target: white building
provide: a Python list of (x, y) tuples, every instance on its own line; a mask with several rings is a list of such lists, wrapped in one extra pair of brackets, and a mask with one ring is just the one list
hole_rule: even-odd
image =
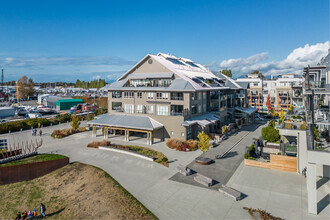
[(268, 96), (269, 94), (272, 107), (277, 111), (282, 111), (280, 110), (288, 111), (291, 104), (292, 106), (299, 108), (303, 108), (302, 97), (302, 91), (301, 93), (302, 85), (302, 79), (300, 76), (293, 74), (285, 74), (279, 75), (275, 80), (272, 76), (271, 79), (266, 79), (261, 77), (256, 74), (249, 74), (244, 78), (240, 78), (235, 81), (239, 83), (242, 82), (249, 83), (248, 90), (248, 101), (250, 106), (257, 108), (260, 112), (265, 111), (267, 112), (268, 110), (266, 105)]

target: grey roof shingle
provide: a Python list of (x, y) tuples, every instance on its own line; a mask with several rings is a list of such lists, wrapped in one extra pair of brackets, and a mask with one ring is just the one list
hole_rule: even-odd
[(110, 115), (106, 114), (102, 114), (104, 115), (97, 116), (97, 118), (93, 120), (88, 122), (88, 124), (95, 125), (111, 126), (115, 127), (126, 128), (137, 129), (153, 131), (163, 127), (163, 125), (157, 121), (147, 116), (126, 115), (124, 114), (114, 114)]

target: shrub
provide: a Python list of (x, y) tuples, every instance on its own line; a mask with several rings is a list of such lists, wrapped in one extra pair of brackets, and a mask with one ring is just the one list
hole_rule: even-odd
[(287, 129), (292, 129), (293, 127), (291, 123), (285, 123), (284, 128)]
[(176, 139), (169, 139), (166, 144), (169, 148), (174, 149), (181, 151), (193, 151), (197, 150), (197, 141), (191, 139), (184, 142)]
[(275, 121), (274, 120), (270, 120), (269, 122), (269, 126), (275, 128)]
[(280, 138), (279, 131), (273, 127), (269, 126), (262, 128), (262, 136), (263, 140), (265, 140), (269, 142), (275, 142), (279, 140)]
[(98, 148), (99, 144), (99, 142), (92, 142), (88, 144), (87, 147), (92, 148)]
[(248, 159), (248, 153), (245, 153), (244, 155), (244, 159)]
[(250, 156), (247, 158), (250, 160), (255, 160), (255, 158)]
[(108, 109), (106, 108), (98, 108), (100, 109), (96, 109), (94, 112), (95, 116), (107, 113), (108, 111)]
[(100, 145), (105, 146), (110, 146), (111, 142), (107, 140), (103, 139), (100, 143), (99, 141)]

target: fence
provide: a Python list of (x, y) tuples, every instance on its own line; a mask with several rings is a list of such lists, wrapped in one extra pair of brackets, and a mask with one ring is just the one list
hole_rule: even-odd
[(18, 182), (23, 181), (31, 180), (47, 174), (68, 164), (69, 164), (69, 158), (63, 158), (61, 159), (52, 160), (48, 161), (44, 161), (32, 163), (16, 165), (4, 167), (0, 167), (0, 185), (1, 185)]
[(289, 172), (297, 172), (297, 159), (296, 157), (292, 157), (279, 155), (270, 154), (270, 162), (256, 161), (254, 160), (244, 159), (244, 164), (247, 166), (259, 167), (264, 168)]

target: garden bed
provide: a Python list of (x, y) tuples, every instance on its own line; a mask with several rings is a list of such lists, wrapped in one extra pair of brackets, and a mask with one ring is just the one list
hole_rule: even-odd
[(33, 156), (10, 162), (2, 164), (0, 164), (0, 167), (4, 167), (9, 166), (18, 165), (32, 163), (44, 161), (55, 160), (59, 159), (66, 158), (66, 156), (64, 156), (56, 154), (39, 154), (34, 156)]
[(186, 141), (182, 141), (175, 139), (169, 139), (166, 144), (169, 148), (174, 149), (178, 151), (188, 152), (189, 151), (194, 151), (198, 149), (197, 142), (197, 141), (191, 139)]
[(87, 127), (79, 127), (78, 129), (74, 129), (70, 128), (59, 130), (54, 130), (51, 135), (51, 137), (60, 139), (61, 138), (67, 137), (67, 136), (78, 133), (82, 132), (87, 131)]

